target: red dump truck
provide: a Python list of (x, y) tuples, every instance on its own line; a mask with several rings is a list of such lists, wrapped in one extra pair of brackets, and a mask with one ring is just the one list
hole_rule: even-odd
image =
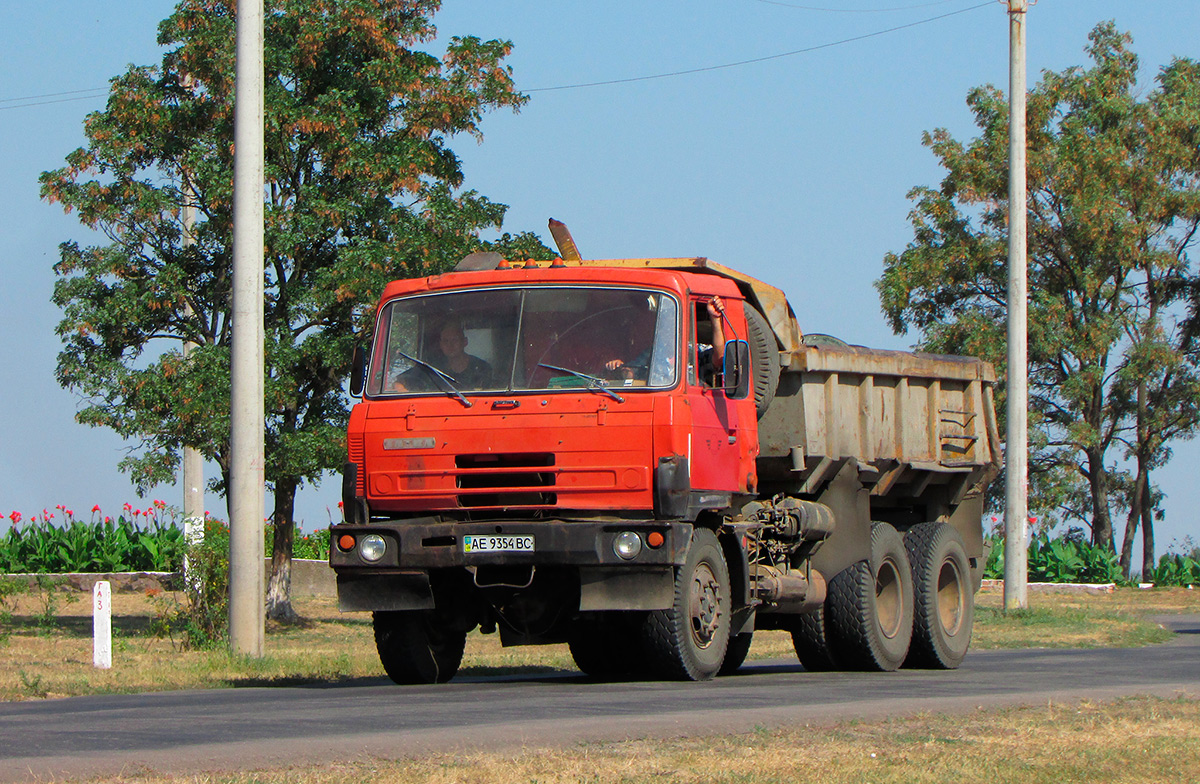
[(893, 669), (903, 666), (956, 668), (967, 651), (985, 553), (981, 525), (983, 496), (1000, 465), (991, 366), (977, 359), (868, 349), (823, 336), (804, 336), (782, 291), (704, 258), (581, 260), (566, 261), (509, 263), (492, 254), (470, 256), (451, 273), (391, 283), (381, 296), (373, 345), (357, 361), (351, 392), (362, 397), (351, 413), (343, 488), (345, 522), (333, 525), (331, 556), (342, 611), (371, 611), (379, 656), (388, 675), (398, 683), (444, 682), (456, 674), (470, 631), (498, 632), (503, 646), (566, 642), (580, 670), (595, 677), (658, 677), (699, 680), (734, 671), (744, 662), (754, 630), (787, 630), (805, 669)]

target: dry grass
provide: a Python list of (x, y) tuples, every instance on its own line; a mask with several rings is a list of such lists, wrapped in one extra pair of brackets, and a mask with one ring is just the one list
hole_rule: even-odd
[[(19, 598), (11, 626), (0, 631), (0, 701), (96, 694), (311, 682), (343, 682), (384, 676), (375, 653), (369, 614), (339, 614), (332, 599), (299, 598), (295, 606), (308, 621), (301, 627), (269, 628), (266, 640), (266, 656), (261, 659), (246, 659), (221, 651), (187, 651), (148, 631), (157, 606), (141, 594), (114, 594), (114, 668), (106, 671), (92, 668), (90, 601), (60, 605), (53, 623), (43, 627), (35, 619), (45, 608), (34, 595)], [(981, 591), (973, 646), (977, 648), (1130, 646), (1162, 642), (1170, 634), (1143, 619), (1146, 614), (1200, 611), (1200, 592), (1177, 589), (1142, 591), (1124, 589), (1108, 595), (1032, 594), (1032, 610), (1010, 616), (1001, 613), (999, 591)], [(502, 649), (496, 635), (471, 634), (461, 675), (530, 674), (576, 670), (565, 645)], [(788, 658), (794, 655), (789, 634), (782, 632), (757, 632), (750, 659)]]
[(877, 722), (851, 722), (829, 727), (798, 726), (732, 735), (582, 744), (566, 748), (526, 748), (510, 752), (431, 755), (407, 759), (340, 763), (239, 773), (120, 779), (151, 784), (283, 782), (302, 784), (349, 784), (363, 781), (481, 784), (507, 784), (511, 782), (623, 784), (646, 782), (725, 782), (747, 784), (813, 781), (834, 784), (958, 784), (985, 781), (989, 784), (1036, 784), (1194, 782), (1200, 767), (1200, 702), (1193, 699), (1166, 700), (1146, 697), (1108, 703), (1052, 704), (1035, 708), (975, 712), (964, 716), (931, 715)]

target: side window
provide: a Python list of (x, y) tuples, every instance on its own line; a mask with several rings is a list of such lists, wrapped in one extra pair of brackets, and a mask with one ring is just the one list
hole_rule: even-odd
[(714, 374), (712, 366), (713, 338), (714, 333), (713, 326), (705, 301), (693, 302), (694, 323), (695, 327), (693, 345), (689, 349), (689, 382), (711, 388), (714, 384)]

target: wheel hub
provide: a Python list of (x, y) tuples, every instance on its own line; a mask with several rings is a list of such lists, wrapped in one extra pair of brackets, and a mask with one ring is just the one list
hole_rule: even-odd
[(708, 564), (701, 564), (697, 567), (691, 587), (689, 601), (692, 635), (699, 648), (706, 648), (714, 642), (721, 619), (721, 611), (719, 601), (719, 583)]

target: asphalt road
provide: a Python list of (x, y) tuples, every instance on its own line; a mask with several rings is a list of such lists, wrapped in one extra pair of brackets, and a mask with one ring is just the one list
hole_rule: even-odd
[(54, 777), (160, 771), (192, 771), (266, 767), (445, 751), (734, 731), (797, 723), (819, 723), (910, 714), (1141, 694), (1200, 696), (1200, 616), (1165, 616), (1159, 620), (1181, 634), (1165, 645), (1131, 649), (975, 651), (956, 672), (904, 671), (893, 673), (808, 673), (792, 661), (752, 662), (736, 675), (704, 683), (596, 683), (580, 676), (462, 678), (441, 686), (397, 687), (378, 679), (333, 686), (247, 688), (75, 698), (49, 701), (0, 704), (0, 781), (42, 780)]

